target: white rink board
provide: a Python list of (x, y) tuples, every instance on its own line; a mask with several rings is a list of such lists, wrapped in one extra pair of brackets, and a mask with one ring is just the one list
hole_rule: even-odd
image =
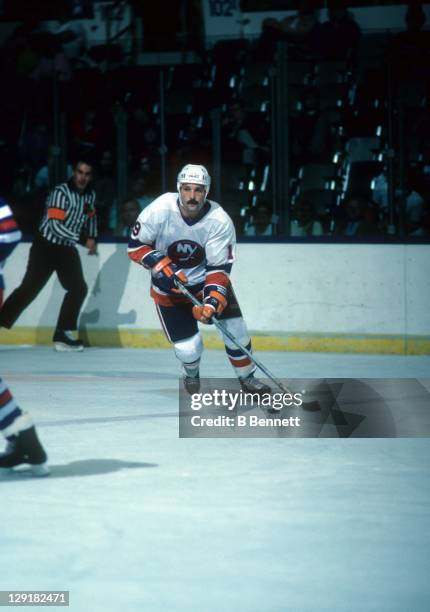
[[(249, 328), (254, 332), (289, 333), (390, 334), (429, 335), (430, 326), (430, 245), (308, 244), (247, 244), (238, 244), (236, 262), (233, 268), (232, 280)], [(96, 329), (138, 328), (160, 330), (159, 321), (149, 293), (149, 273), (128, 260), (125, 243), (115, 244), (99, 244), (99, 257), (89, 257), (84, 248), (79, 249), (89, 290), (80, 322)], [(17, 321), (16, 326), (54, 326), (63, 294), (57, 279), (52, 278), (38, 297)], [(20, 283), (25, 270), (30, 243), (23, 243), (17, 247), (5, 265), (6, 296)]]

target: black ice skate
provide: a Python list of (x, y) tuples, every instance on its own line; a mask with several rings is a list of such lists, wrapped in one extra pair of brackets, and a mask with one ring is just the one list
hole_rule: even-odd
[(34, 476), (47, 476), (51, 472), (46, 464), (47, 456), (39, 440), (34, 426), (33, 426), (7, 438), (8, 442), (5, 452), (0, 455), (0, 473), (9, 471), (12, 468), (22, 464), (29, 464), (32, 472)]
[(271, 388), (267, 385), (258, 379), (254, 377), (254, 374), (250, 374), (249, 376), (245, 377), (238, 377), (243, 391), (251, 393), (256, 393), (260, 395), (271, 393)]
[(83, 342), (75, 337), (76, 332), (70, 331), (60, 330), (56, 330), (53, 337), (54, 344), (55, 350), (60, 352), (69, 351), (82, 351), (84, 347)]
[(200, 379), (198, 373), (197, 376), (193, 376), (184, 375), (183, 379), (185, 390), (191, 395), (200, 391)]

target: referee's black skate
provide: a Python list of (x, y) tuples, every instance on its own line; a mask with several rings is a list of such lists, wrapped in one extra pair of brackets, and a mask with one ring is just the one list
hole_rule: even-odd
[(76, 337), (76, 332), (63, 330), (56, 330), (53, 337), (54, 344), (55, 350), (60, 352), (71, 351), (83, 351), (84, 346), (82, 341)]
[(7, 437), (8, 443), (5, 452), (0, 455), (0, 473), (8, 472), (13, 468), (22, 464), (29, 464), (32, 472), (34, 476), (45, 476), (49, 475), (50, 471), (47, 465), (47, 455), (39, 440), (34, 426)]
[(195, 376), (192, 376), (184, 375), (183, 380), (186, 391), (191, 395), (200, 391), (200, 380), (199, 375)]
[(245, 377), (239, 377), (239, 381), (241, 385), (243, 391), (251, 393), (262, 394), (260, 395), (271, 393), (271, 388), (266, 384), (254, 377), (254, 374), (250, 374), (249, 376)]

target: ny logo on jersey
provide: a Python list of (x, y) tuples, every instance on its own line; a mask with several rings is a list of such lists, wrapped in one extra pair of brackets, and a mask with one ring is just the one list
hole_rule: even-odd
[(168, 255), (174, 263), (182, 268), (192, 268), (202, 263), (205, 258), (204, 250), (201, 245), (193, 241), (187, 240), (180, 240), (182, 241), (177, 241), (171, 244), (168, 249)]

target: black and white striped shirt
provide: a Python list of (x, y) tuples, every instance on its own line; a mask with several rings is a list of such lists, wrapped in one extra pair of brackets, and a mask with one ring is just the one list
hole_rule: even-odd
[(97, 238), (97, 227), (95, 203), (96, 196), (94, 190), (88, 189), (81, 193), (75, 188), (73, 178), (68, 181), (57, 186), (48, 195), (44, 214), (39, 229), (41, 235), (50, 242), (67, 246), (72, 246), (78, 243), (83, 229), (89, 238)]

